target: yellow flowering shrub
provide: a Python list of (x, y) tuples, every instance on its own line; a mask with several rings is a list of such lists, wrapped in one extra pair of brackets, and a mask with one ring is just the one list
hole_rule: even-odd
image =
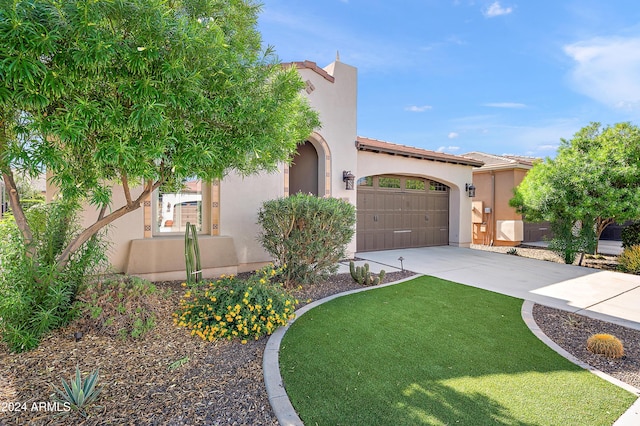
[(640, 275), (640, 245), (625, 247), (618, 259), (619, 267), (622, 271), (626, 272)]
[(299, 302), (285, 290), (283, 284), (277, 281), (282, 272), (271, 264), (244, 280), (231, 276), (222, 276), (217, 281), (204, 284), (186, 292), (180, 301), (179, 309), (173, 314), (175, 325), (186, 328), (193, 335), (209, 341), (224, 338), (228, 339), (239, 338), (243, 344), (252, 338), (256, 340), (261, 336), (272, 334), (278, 326), (286, 325), (288, 320), (294, 317), (295, 306)]

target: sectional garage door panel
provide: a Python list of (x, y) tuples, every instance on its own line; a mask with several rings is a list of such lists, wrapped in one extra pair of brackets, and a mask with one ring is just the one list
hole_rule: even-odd
[(446, 185), (416, 177), (374, 176), (361, 179), (358, 186), (357, 207), (357, 251), (368, 251), (427, 246), (448, 245), (449, 191)]

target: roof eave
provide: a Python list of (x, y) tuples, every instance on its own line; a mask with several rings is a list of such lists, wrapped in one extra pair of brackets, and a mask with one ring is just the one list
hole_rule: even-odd
[(356, 148), (361, 151), (365, 151), (377, 153), (383, 153), (391, 155), (399, 156), (445, 163), (476, 167), (481, 167), (484, 163), (480, 161), (461, 157), (445, 156), (430, 155), (426, 153), (423, 154), (403, 151), (395, 149), (369, 145), (364, 142), (356, 141)]
[(520, 163), (513, 164), (503, 163), (505, 164), (488, 165), (484, 165), (480, 167), (474, 169), (474, 172), (490, 171), (516, 169), (529, 170), (533, 167), (531, 166)]

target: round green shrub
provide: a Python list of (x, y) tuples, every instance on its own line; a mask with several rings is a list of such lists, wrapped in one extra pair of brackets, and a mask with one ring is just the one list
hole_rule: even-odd
[(618, 259), (619, 267), (622, 271), (631, 273), (636, 274), (640, 274), (640, 245), (625, 247)]
[(258, 222), (262, 229), (259, 238), (262, 245), (273, 257), (277, 265), (284, 268), (283, 278), (287, 286), (316, 283), (336, 272), (338, 261), (346, 257), (345, 250), (354, 235), (356, 218), (354, 206), (346, 201), (334, 198), (321, 198), (311, 195), (298, 193), (289, 197), (268, 201), (264, 203), (258, 214)]
[(269, 265), (243, 281), (235, 276), (222, 276), (217, 281), (208, 283), (187, 291), (181, 300), (177, 312), (173, 314), (175, 326), (187, 328), (194, 335), (208, 341), (239, 338), (243, 344), (249, 339), (258, 339), (262, 336), (272, 334), (279, 326), (287, 324), (288, 320), (294, 317), (295, 306), (298, 302), (295, 298), (286, 292), (282, 283), (277, 282), (282, 270)]

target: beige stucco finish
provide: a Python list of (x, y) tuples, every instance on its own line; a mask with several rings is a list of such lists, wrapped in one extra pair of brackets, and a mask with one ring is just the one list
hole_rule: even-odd
[(473, 174), (473, 182), (476, 189), (476, 195), (473, 199), (479, 207), (473, 211), (473, 243), (478, 244), (505, 246), (515, 246), (520, 244), (523, 238), (523, 223), (522, 216), (509, 206), (509, 201), (513, 196), (513, 189), (523, 180), (527, 170), (519, 168), (509, 168), (496, 170), (476, 170)]
[[(151, 239), (137, 239), (130, 241), (130, 254), (124, 272), (128, 274), (140, 276), (152, 280), (177, 280), (186, 279), (185, 271), (184, 238), (176, 236)], [(201, 257), (201, 271), (206, 278), (226, 273), (237, 273), (238, 260), (233, 245), (233, 239), (229, 237), (199, 236), (198, 240)]]
[[(471, 166), (356, 150), (357, 128), (357, 69), (337, 61), (322, 69), (312, 62), (296, 63), (289, 66), (296, 66), (306, 86), (305, 94), (313, 108), (319, 112), (323, 128), (317, 129), (308, 139), (318, 151), (318, 194), (342, 199), (356, 205), (356, 190), (346, 190), (343, 180), (343, 171), (349, 171), (357, 177), (386, 174), (422, 176), (450, 186), (449, 225), (449, 244), (457, 246), (468, 246), (471, 241), (471, 201), (464, 190), (465, 184), (472, 181)], [(264, 201), (289, 195), (288, 166), (282, 163), (276, 172), (244, 177), (232, 172), (221, 180), (219, 186), (219, 205), (213, 200), (219, 219), (211, 233), (200, 238), (204, 277), (252, 270), (271, 260), (258, 241), (260, 229), (257, 223), (258, 211)], [(109, 255), (114, 270), (142, 276), (152, 279), (185, 279), (183, 245), (181, 236), (152, 236), (149, 229), (145, 230), (145, 219), (148, 223), (152, 207), (148, 203), (146, 208), (141, 208), (117, 220), (109, 229), (111, 244)], [(113, 206), (122, 205), (124, 198), (122, 192), (115, 188)], [(97, 216), (95, 210), (87, 209), (83, 224), (88, 224)], [(347, 255), (352, 258), (356, 249), (356, 235), (347, 247)]]

